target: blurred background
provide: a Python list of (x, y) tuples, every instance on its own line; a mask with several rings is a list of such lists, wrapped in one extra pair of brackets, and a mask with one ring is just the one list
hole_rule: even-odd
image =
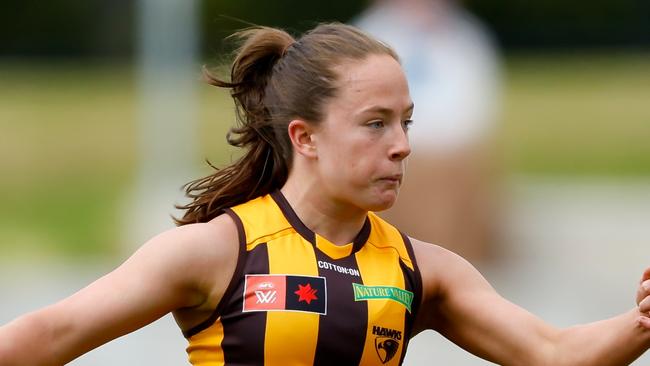
[[(201, 65), (222, 65), (233, 47), (222, 40), (234, 31), (252, 24), (280, 26), (296, 35), (322, 21), (350, 22), (379, 33), (399, 28), (390, 22), (375, 29), (367, 23), (375, 8), (391, 3), (398, 12), (418, 6), (418, 1), (263, 1), (105, 0), (39, 2), (32, 0), (5, 0), (0, 7), (0, 305), (0, 324), (67, 296), (118, 265), (148, 237), (173, 225), (169, 215), (179, 215), (172, 205), (183, 202), (181, 184), (210, 172), (205, 159), (221, 167), (237, 153), (226, 145), (225, 134), (234, 120), (233, 105), (227, 93), (201, 83)], [(650, 3), (642, 0), (571, 2), (548, 0), (530, 2), (513, 0), (448, 2), (430, 1), (422, 25), (459, 24), (445, 29), (450, 35), (439, 54), (451, 54), (467, 23), (474, 34), (486, 50), (491, 75), (487, 94), (477, 94), (474, 86), (449, 98), (455, 111), (471, 107), (490, 116), (471, 145), (473, 168), (481, 172), (481, 178), (469, 178), (485, 201), (483, 218), (464, 219), (474, 206), (456, 219), (468, 231), (487, 224), (490, 238), (459, 245), (500, 293), (558, 327), (610, 317), (633, 306), (636, 284), (650, 262)], [(113, 342), (74, 361), (74, 365), (175, 365), (185, 363), (185, 341), (168, 316), (148, 327)], [(425, 333), (414, 339), (405, 364), (478, 365), (490, 364), (468, 354), (433, 333)], [(469, 174), (450, 175), (445, 167), (457, 168), (461, 149), (452, 148), (454, 158), (437, 166), (448, 181), (439, 197), (448, 197), (445, 188), (459, 186)], [(417, 156), (442, 156), (437, 143), (422, 138), (414, 150), (413, 174), (428, 162), (415, 163)], [(415, 30), (410, 40), (426, 49), (431, 34), (439, 34), (435, 27)], [(450, 69), (433, 70), (433, 81), (469, 69), (452, 60)], [(407, 74), (428, 66), (409, 64), (409, 56), (402, 55)], [(488, 100), (490, 107), (472, 107), (471, 103)], [(389, 42), (393, 33), (376, 34)], [(634, 365), (648, 364), (648, 354)]]

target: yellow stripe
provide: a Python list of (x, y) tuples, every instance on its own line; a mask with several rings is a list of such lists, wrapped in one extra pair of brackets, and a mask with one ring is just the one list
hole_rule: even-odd
[(189, 344), (187, 348), (188, 358), (191, 365), (198, 366), (225, 366), (223, 350), (221, 346), (224, 336), (223, 326), (220, 317), (213, 325), (193, 336), (189, 338)]
[[(267, 317), (265, 340), (265, 365), (275, 366), (298, 365), (308, 365), (313, 364), (318, 336), (319, 314), (284, 311), (269, 311)], [(318, 272), (314, 250), (312, 245), (297, 234), (292, 237), (285, 237), (279, 240), (275, 246), (273, 241), (267, 243), (270, 274), (295, 274), (317, 276)], [(291, 296), (294, 289), (287, 288), (287, 293)], [(292, 359), (292, 364), (286, 361)]]
[(234, 207), (232, 209), (240, 218), (244, 228), (247, 244), (249, 244), (248, 250), (252, 250), (257, 244), (270, 240), (278, 234), (283, 235), (287, 229), (292, 229), (290, 225), (282, 213), (280, 209), (275, 203), (270, 195), (266, 195), (255, 199)]
[[(373, 334), (373, 326), (383, 327), (401, 332), (403, 338), (398, 341), (399, 347), (393, 358), (384, 365), (398, 365), (405, 338), (404, 329), (404, 323), (407, 309), (401, 304), (395, 301), (387, 299), (367, 300), (368, 312), (368, 325), (365, 343), (360, 365), (381, 365), (382, 363), (377, 352), (375, 342), (378, 336)], [(396, 263), (399, 263), (399, 254), (392, 248), (388, 247), (380, 248), (370, 245), (365, 245), (356, 255), (357, 263), (365, 286), (389, 286), (405, 288), (404, 278), (401, 269)]]
[(349, 243), (345, 245), (337, 245), (332, 243), (325, 238), (315, 233), (316, 244), (317, 248), (333, 259), (340, 259), (350, 255), (353, 248), (353, 244)]
[(258, 245), (263, 244), (276, 239), (283, 237), (283, 236), (295, 234), (295, 230), (291, 227), (288, 227), (278, 232), (271, 234), (262, 236), (258, 238), (247, 243), (247, 251), (251, 251)]
[(406, 266), (413, 270), (414, 270), (414, 266), (406, 248), (403, 240), (398, 230), (375, 214), (371, 212), (368, 215), (372, 226), (372, 230), (368, 242), (375, 246), (388, 248), (391, 247), (398, 252), (400, 257)]

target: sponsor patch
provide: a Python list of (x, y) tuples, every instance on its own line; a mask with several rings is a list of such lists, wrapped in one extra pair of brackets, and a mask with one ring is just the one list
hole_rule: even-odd
[(245, 275), (243, 312), (260, 311), (288, 311), (311, 312), (325, 315), (327, 300), (326, 282), (325, 277), (286, 275)]
[(347, 274), (353, 276), (360, 277), (360, 273), (358, 269), (340, 266), (334, 264), (326, 261), (322, 261), (318, 260), (317, 264), (319, 268), (331, 270), (340, 273)]
[(389, 286), (367, 286), (355, 283), (353, 283), (354, 301), (379, 300), (385, 299), (395, 301), (405, 306), (408, 311), (411, 312), (411, 307), (414, 296), (412, 292), (395, 287)]

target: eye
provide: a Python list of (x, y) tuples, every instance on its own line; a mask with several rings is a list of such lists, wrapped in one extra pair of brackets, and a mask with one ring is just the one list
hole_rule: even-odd
[(377, 129), (384, 127), (384, 122), (381, 120), (375, 120), (367, 123), (367, 127), (368, 126), (372, 128)]
[(414, 122), (412, 119), (408, 119), (402, 122), (404, 130), (408, 130)]

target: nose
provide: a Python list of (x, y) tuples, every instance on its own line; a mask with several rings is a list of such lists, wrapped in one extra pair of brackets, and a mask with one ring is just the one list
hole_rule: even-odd
[(391, 146), (389, 151), (389, 155), (392, 160), (400, 161), (406, 158), (411, 152), (407, 131), (400, 123), (395, 130), (391, 141)]

